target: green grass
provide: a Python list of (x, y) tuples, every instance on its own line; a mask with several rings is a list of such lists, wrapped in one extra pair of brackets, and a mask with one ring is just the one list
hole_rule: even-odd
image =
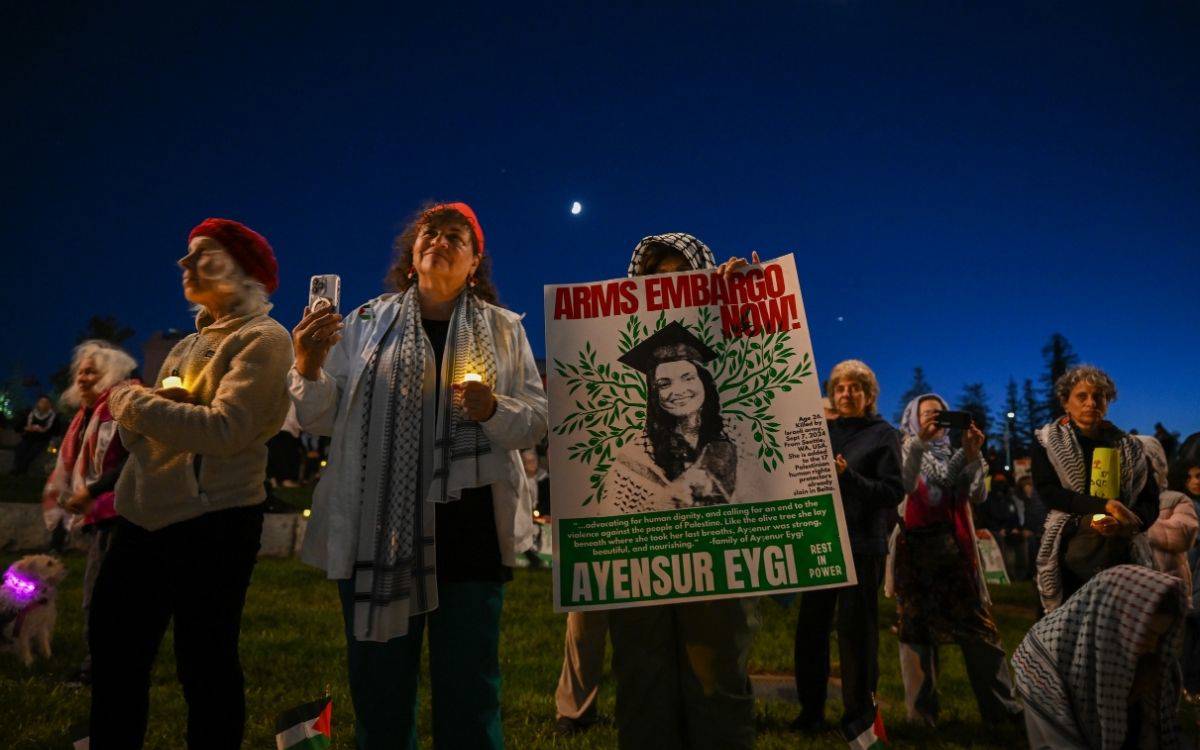
[[(246, 748), (273, 748), (273, 722), (278, 711), (319, 696), (327, 683), (333, 688), (335, 748), (352, 748), (352, 709), (346, 681), (341, 620), (334, 588), (316, 571), (294, 560), (261, 560), (256, 568), (243, 624), (241, 653), (247, 677), (249, 717)], [(561, 664), (565, 616), (552, 612), (548, 572), (517, 570), (515, 581), (507, 587), (501, 646), (504, 721), (507, 744), (512, 748), (615, 748), (616, 732), (610, 721), (577, 738), (561, 739), (553, 734), (553, 694)], [(87, 718), (88, 691), (65, 686), (64, 679), (82, 658), (79, 602), (83, 560), (75, 554), (67, 559), (70, 572), (59, 597), (60, 616), (53, 659), (26, 669), (8, 655), (0, 655), (0, 748), (66, 748), (68, 727)], [(957, 648), (944, 647), (941, 689), (943, 704), (942, 725), (934, 732), (905, 723), (895, 636), (886, 630), (895, 617), (892, 602), (884, 600), (881, 613), (881, 693), (887, 725), (896, 746), (931, 748), (982, 747), (1024, 747), (1024, 734), (1009, 727), (986, 727), (981, 723)], [(150, 725), (146, 748), (182, 748), (185, 705), (175, 677), (171, 635), (166, 635), (153, 676)], [(762, 601), (764, 624), (751, 655), (753, 672), (784, 673), (791, 670), (795, 609), (785, 610), (772, 601)], [(786, 729), (798, 708), (782, 702), (760, 702), (758, 709), (759, 748), (817, 748), (846, 746), (833, 735), (806, 739)], [(997, 618), (1009, 653), (1034, 619), (1033, 594), (1028, 584), (994, 588)], [(615, 701), (612, 678), (607, 675), (601, 693), (600, 713), (611, 718)], [(423, 693), (421, 730), (425, 747), (430, 747), (428, 694)], [(838, 718), (841, 706), (835, 702), (828, 707), (830, 719)], [(15, 556), (0, 557), (5, 567)]]

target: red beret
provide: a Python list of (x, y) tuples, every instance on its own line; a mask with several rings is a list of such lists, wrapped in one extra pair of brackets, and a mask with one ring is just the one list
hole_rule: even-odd
[(208, 218), (192, 229), (188, 238), (189, 243), (198, 236), (208, 237), (220, 243), (246, 274), (262, 283), (270, 295), (278, 288), (278, 265), (272, 249), (265, 237), (239, 222), (220, 218)]
[(439, 211), (452, 210), (462, 215), (469, 225), (474, 235), (475, 245), (479, 255), (484, 256), (484, 236), (479, 222), (474, 212), (468, 204), (461, 202), (452, 202), (433, 206), (425, 211), (422, 216), (422, 220)]

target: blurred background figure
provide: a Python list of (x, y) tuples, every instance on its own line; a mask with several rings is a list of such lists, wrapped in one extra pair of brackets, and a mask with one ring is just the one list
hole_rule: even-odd
[(11, 473), (15, 476), (26, 474), (33, 462), (45, 453), (57, 428), (57, 414), (49, 396), (43, 394), (38, 397), (35, 406), (29, 413), (22, 428), (21, 439), (15, 448), (14, 465)]
[(301, 430), (295, 411), (295, 406), (291, 405), (284, 423), (279, 432), (267, 442), (268, 454), (267, 477), (273, 486), (288, 487), (299, 487), (304, 451), (300, 440)]

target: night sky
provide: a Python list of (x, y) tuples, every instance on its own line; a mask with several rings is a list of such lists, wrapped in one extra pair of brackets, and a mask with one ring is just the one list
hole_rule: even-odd
[(891, 415), (917, 364), (952, 402), (966, 381), (983, 381), (997, 407), (1006, 381), (1041, 374), (1041, 346), (1054, 330), (1065, 334), (1082, 357), (1109, 370), (1121, 392), (1109, 415), (1120, 426), (1148, 431), (1157, 419), (1185, 434), (1200, 429), (1196, 334), (1200, 211), (1200, 18), (1196, 3), (1039, 3), (760, 2), (698, 11), (687, 3), (619, 8), (497, 3), (391, 4), (370, 10), (325, 4), (147, 4), (9, 6), (4, 30), (2, 231), (7, 255), (0, 376), (17, 369), (46, 377), (62, 363), (89, 315), (111, 314), (135, 328), (134, 353), (153, 330), (191, 325), (175, 265), (192, 226), (209, 215), (239, 219), (265, 234), (277, 250), (282, 278), (275, 314), (289, 328), (298, 317), (311, 273), (340, 273), (345, 308), (380, 293), (394, 235), (424, 200), (466, 200), (480, 215), (504, 303), (524, 313), (536, 354), (543, 353), (542, 284), (619, 277), (637, 240), (650, 233), (687, 230), (707, 242), (718, 255), (796, 252), (820, 374), (844, 357), (862, 357), (880, 373), (883, 413)]

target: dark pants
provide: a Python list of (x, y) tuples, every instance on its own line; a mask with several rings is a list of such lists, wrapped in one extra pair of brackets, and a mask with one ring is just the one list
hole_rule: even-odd
[(33, 462), (44, 454), (51, 439), (51, 435), (44, 433), (38, 433), (33, 436), (27, 434), (22, 436), (21, 440), (14, 450), (14, 466), (11, 474), (16, 475), (22, 475), (26, 473)]
[(217, 511), (152, 532), (119, 518), (92, 594), (88, 639), (92, 656), (91, 749), (98, 750), (141, 748), (147, 724), (151, 670), (162, 638), (173, 617), (177, 672), (188, 707), (187, 746), (193, 750), (235, 750), (241, 747), (245, 718), (244, 680), (238, 653), (238, 640), (245, 597), (260, 544), (263, 519), (262, 506)]
[(1190, 693), (1200, 692), (1200, 614), (1189, 613), (1185, 618), (1184, 642), (1182, 658), (1182, 688)]
[(423, 637), (428, 630), (434, 747), (445, 748), (502, 749), (503, 745), (500, 705), (499, 631), (504, 589), (501, 583), (486, 582), (438, 583), (438, 608), (432, 612), (410, 618), (408, 634), (382, 643), (356, 640), (353, 631), (353, 588), (351, 580), (338, 581), (348, 647), (348, 675), (356, 717), (355, 735), (358, 750), (415, 750), (417, 744), (418, 689)]
[(844, 734), (849, 738), (855, 737), (875, 720), (875, 707), (873, 697), (878, 681), (878, 591), (886, 557), (854, 554), (854, 562), (859, 581), (854, 587), (804, 592), (801, 598), (794, 648), (794, 671), (803, 719), (808, 720), (823, 718), (830, 672), (830, 631), (836, 611), (836, 619), (844, 712), (841, 723)]
[(612, 666), (617, 685), (616, 717), (619, 749), (624, 750), (733, 750), (753, 748), (755, 738), (755, 706), (748, 671), (749, 650), (760, 623), (756, 597), (666, 605), (657, 605), (609, 611), (609, 626), (613, 649)]

